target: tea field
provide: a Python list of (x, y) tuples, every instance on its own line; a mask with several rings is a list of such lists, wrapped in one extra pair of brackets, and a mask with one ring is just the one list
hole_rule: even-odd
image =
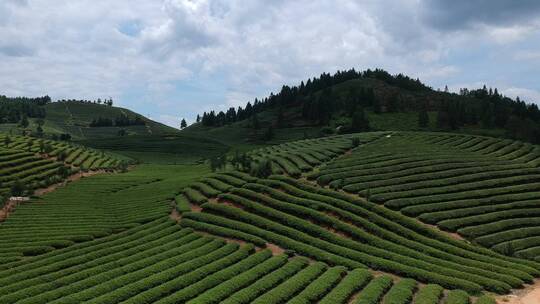
[[(534, 283), (540, 276), (540, 264), (536, 259), (536, 190), (539, 176), (540, 152), (538, 147), (520, 142), (461, 134), (404, 132), (373, 132), (301, 140), (252, 150), (241, 156), (229, 153), (230, 164), (213, 173), (208, 164), (142, 164), (125, 173), (111, 172), (85, 178), (21, 204), (0, 226), (0, 303), (252, 303), (495, 304), (494, 295), (508, 294)], [(20, 151), (21, 157), (38, 157), (33, 144), (28, 152), (11, 142), (5, 151)], [(6, 162), (16, 159), (6, 152)]]

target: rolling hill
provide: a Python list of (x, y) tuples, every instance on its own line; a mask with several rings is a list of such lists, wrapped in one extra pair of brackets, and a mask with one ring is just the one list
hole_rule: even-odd
[[(44, 118), (29, 118), (29, 125), (25, 129), (29, 132), (35, 132), (39, 120), (44, 120), (42, 127), (45, 135), (49, 136), (65, 134), (69, 134), (73, 140), (88, 140), (107, 137), (117, 137), (120, 130), (122, 129), (126, 131), (126, 135), (139, 135), (160, 134), (175, 133), (177, 130), (147, 118), (130, 110), (124, 108), (88, 102), (78, 101), (60, 101), (56, 102), (49, 102), (40, 106), (44, 111)], [(100, 118), (113, 120), (119, 117), (127, 117), (133, 119), (138, 116), (144, 123), (140, 125), (112, 126), (108, 126), (90, 127), (92, 121)], [(0, 125), (0, 131), (15, 133), (20, 133), (22, 128), (16, 123), (5, 123)]]
[[(260, 143), (265, 140), (265, 132), (270, 128), (274, 130), (276, 140), (287, 140), (341, 133), (347, 133), (370, 130), (375, 131), (444, 131), (516, 139), (533, 143), (540, 143), (540, 111), (536, 104), (524, 102), (518, 98), (514, 100), (499, 93), (496, 88), (462, 89), (457, 93), (432, 89), (421, 82), (400, 74), (392, 75), (381, 69), (358, 72), (353, 69), (346, 71), (339, 71), (332, 75), (326, 73), (291, 87), (283, 86), (278, 92), (260, 100), (256, 99), (237, 109), (231, 108), (226, 111), (212, 111), (203, 113), (198, 124), (188, 127), (184, 132), (192, 134), (204, 134), (229, 140), (242, 139), (242, 142)], [(369, 123), (369, 127), (352, 126), (353, 118), (359, 112)], [(426, 121), (420, 125), (419, 120), (421, 115), (425, 116)]]
[[(435, 91), (419, 82), (402, 75), (390, 76), (378, 70), (370, 72), (341, 72), (334, 75), (324, 74), (297, 87), (284, 87), (280, 93), (239, 110), (204, 115), (202, 121), (180, 131), (156, 123), (126, 109), (106, 105), (74, 101), (50, 103), (41, 97), (25, 111), (32, 111), (28, 127), (0, 123), (0, 196), (27, 195), (0, 224), (0, 303), (332, 303), (383, 304), (492, 304), (539, 288), (540, 260), (538, 186), (540, 178), (540, 147), (522, 133), (512, 133), (511, 119), (518, 117), (533, 121), (536, 109), (484, 89), (453, 94)], [(87, 170), (98, 174), (74, 180), (40, 193), (32, 191), (66, 179), (66, 175)], [(26, 193), (16, 193), (14, 184), (29, 184)], [(70, 134), (71, 140), (56, 141), (51, 137)], [(427, 124), (419, 126), (420, 113), (427, 115)], [(44, 133), (33, 133), (42, 118)], [(483, 117), (472, 117), (485, 109), (492, 110)]]

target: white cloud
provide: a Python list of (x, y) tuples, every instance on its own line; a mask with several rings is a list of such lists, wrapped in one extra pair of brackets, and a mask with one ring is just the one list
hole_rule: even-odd
[[(426, 25), (422, 0), (366, 1), (345, 0), (327, 1), (321, 0), (277, 1), (174, 0), (151, 1), (137, 0), (78, 0), (69, 2), (58, 0), (32, 0), (17, 6), (18, 0), (0, 1), (0, 94), (15, 95), (39, 95), (47, 93), (56, 98), (94, 98), (111, 96), (121, 104), (144, 113), (150, 113), (159, 120), (176, 125), (172, 113), (193, 118), (200, 110), (219, 109), (241, 105), (255, 97), (262, 97), (286, 84), (292, 85), (321, 73), (354, 67), (358, 69), (382, 67), (393, 73), (402, 72), (429, 82), (442, 83), (446, 78), (454, 79), (453, 83), (491, 80), (476, 73), (486, 67), (469, 68), (470, 61), (453, 62), (449, 59), (457, 51), (493, 46), (492, 42), (503, 43), (513, 55), (531, 61), (538, 50), (532, 47), (529, 54), (515, 55), (524, 38), (533, 39), (538, 30), (534, 22), (500, 24), (485, 21), (483, 26), (470, 26), (450, 33), (438, 27)], [(504, 83), (506, 87), (523, 87), (513, 83)], [(197, 84), (188, 88), (182, 85), (186, 82)], [(198, 90), (197, 94), (183, 94), (194, 90)], [(209, 97), (198, 100), (207, 91)], [(458, 79), (477, 75), (475, 79)], [(489, 52), (499, 52), (498, 46)], [(122, 100), (122, 96), (129, 96), (130, 100)]]
[(518, 50), (514, 55), (514, 59), (518, 60), (529, 61), (540, 61), (540, 50)]
[(540, 91), (535, 90), (531, 89), (515, 87), (511, 87), (501, 90), (502, 94), (512, 98), (515, 98), (519, 96), (521, 100), (526, 102), (529, 103), (535, 103), (539, 105), (540, 105)]
[(506, 44), (516, 42), (525, 39), (533, 33), (539, 29), (535, 26), (521, 26), (515, 25), (508, 27), (486, 27), (485, 30), (490, 38), (497, 43), (502, 44)]

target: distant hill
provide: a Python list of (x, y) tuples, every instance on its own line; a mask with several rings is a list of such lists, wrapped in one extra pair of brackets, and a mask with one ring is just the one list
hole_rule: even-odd
[[(88, 140), (98, 138), (113, 137), (117, 137), (121, 131), (124, 135), (147, 135), (156, 134), (175, 133), (177, 130), (147, 118), (130, 110), (124, 108), (89, 102), (77, 101), (62, 101), (58, 102), (48, 102), (35, 107), (39, 110), (39, 116), (32, 115), (28, 115), (28, 126), (21, 129), (20, 120), (27, 113), (23, 113), (16, 123), (8, 120), (0, 125), (0, 131), (20, 132), (24, 128), (28, 132), (36, 132), (40, 119), (43, 123), (42, 128), (45, 136), (58, 136), (62, 134), (69, 134), (73, 140)], [(98, 120), (107, 121), (111, 122), (111, 125), (92, 126), (92, 123)], [(122, 125), (115, 125), (116, 120), (124, 122)], [(11, 104), (22, 103), (25, 101), (11, 101)], [(137, 123), (133, 122), (137, 119)]]
[[(392, 75), (382, 70), (368, 70), (363, 72), (349, 71), (338, 71), (335, 75), (325, 74), (293, 87), (283, 86), (279, 93), (270, 95), (262, 100), (247, 103), (245, 107), (231, 108), (222, 112), (211, 111), (199, 117), (200, 124), (186, 128), (185, 133), (230, 133), (242, 134), (243, 139), (248, 142), (263, 141), (269, 137), (264, 135), (270, 127), (275, 134), (274, 138), (280, 139), (280, 134), (322, 135), (370, 130), (429, 131), (449, 131), (511, 138), (536, 143), (540, 143), (540, 111), (535, 104), (527, 104), (518, 98), (514, 100), (498, 93), (497, 89), (485, 88), (472, 90), (461, 89), (459, 94), (435, 90), (416, 80), (400, 74)], [(352, 126), (355, 114), (361, 119), (369, 121), (369, 128)], [(419, 124), (419, 118), (423, 115), (425, 123)], [(222, 132), (218, 129), (228, 130)]]

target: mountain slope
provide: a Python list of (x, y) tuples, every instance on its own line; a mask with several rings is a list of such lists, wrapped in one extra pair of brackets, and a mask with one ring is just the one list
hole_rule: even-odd
[[(535, 104), (527, 104), (518, 98), (514, 100), (499, 94), (497, 90), (483, 88), (474, 90), (462, 89), (459, 94), (433, 90), (420, 82), (403, 75), (391, 75), (382, 70), (350, 71), (338, 71), (335, 75), (325, 74), (294, 87), (285, 86), (276, 94), (272, 94), (262, 100), (257, 100), (237, 109), (232, 108), (222, 112), (213, 111), (202, 114), (200, 125), (207, 127), (209, 132), (227, 126), (248, 129), (249, 141), (260, 141), (264, 136), (264, 130), (271, 127), (276, 130), (282, 129), (311, 128), (315, 134), (322, 130), (324, 134), (336, 133), (338, 127), (341, 133), (369, 130), (396, 130), (405, 131), (418, 130), (459, 132), (511, 138), (536, 143), (540, 143), (540, 111)], [(366, 124), (354, 125), (353, 116), (362, 114), (369, 122), (369, 129)], [(185, 131), (190, 132), (197, 128), (190, 127)], [(423, 116), (421, 125), (419, 117)]]
[[(76, 139), (81, 140), (117, 136), (120, 129), (125, 129), (128, 134), (141, 135), (172, 133), (176, 132), (177, 130), (149, 119), (128, 109), (98, 104), (78, 102), (56, 102), (45, 105), (46, 115), (46, 126), (56, 130), (61, 133), (70, 133)], [(139, 117), (144, 121), (145, 125), (128, 126), (116, 127), (118, 126), (106, 127), (90, 127), (92, 120), (100, 118), (113, 119), (121, 116), (126, 116), (132, 118)]]

